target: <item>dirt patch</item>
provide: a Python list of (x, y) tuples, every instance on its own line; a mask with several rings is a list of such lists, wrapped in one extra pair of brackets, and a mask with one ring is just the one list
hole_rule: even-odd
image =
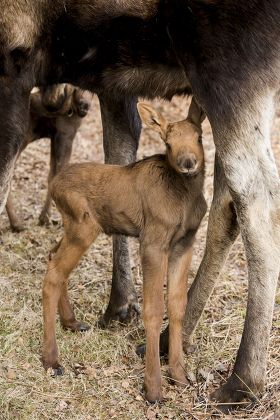
[[(46, 191), (49, 154), (49, 140), (43, 140), (28, 147), (18, 163), (13, 183), (14, 200), (24, 219), (26, 230), (18, 235), (10, 232), (6, 215), (2, 215), (0, 221), (1, 241), (0, 296), (1, 313), (0, 326), (0, 419), (145, 419), (186, 419), (231, 418), (218, 413), (208, 400), (209, 393), (227, 378), (233, 365), (242, 332), (246, 308), (247, 280), (245, 257), (240, 239), (234, 246), (220, 280), (209, 302), (195, 337), (196, 352), (186, 357), (186, 368), (189, 373), (190, 384), (185, 388), (177, 388), (169, 384), (166, 364), (162, 364), (165, 402), (160, 405), (151, 406), (144, 401), (142, 392), (144, 364), (135, 353), (135, 346), (144, 340), (144, 331), (141, 319), (126, 326), (116, 325), (109, 330), (100, 330), (96, 325), (100, 313), (105, 310), (109, 295), (111, 280), (111, 239), (101, 235), (73, 274), (70, 283), (70, 293), (77, 317), (91, 324), (93, 329), (83, 335), (62, 331), (58, 325), (58, 341), (60, 356), (66, 371), (64, 377), (55, 380), (42, 370), (40, 359), (42, 332), (41, 288), (49, 250), (61, 236), (62, 231), (60, 223), (45, 229), (36, 225)], [(240, 411), (233, 417), (243, 419), (275, 419), (280, 417), (279, 406), (280, 395), (279, 378), (280, 354), (280, 295), (278, 294), (275, 306), (275, 313), (271, 335), (266, 392), (259, 404)], [(102, 133), (98, 100), (94, 97), (91, 111), (75, 140), (72, 161), (103, 160)], [(214, 147), (209, 123), (204, 122), (204, 143), (207, 164), (205, 188), (206, 199), (210, 208), (212, 193)], [(164, 150), (163, 142), (152, 131), (144, 130), (139, 151), (139, 158)], [(156, 106), (174, 121), (186, 116), (187, 100), (175, 98), (172, 103), (156, 102)], [(205, 242), (207, 218), (205, 218), (197, 238), (190, 280), (192, 281), (202, 256)], [(142, 283), (137, 241), (131, 240), (132, 271), (140, 300)], [(272, 137), (273, 145), (277, 160), (280, 166), (280, 113), (275, 121)], [(59, 216), (53, 208), (53, 218), (58, 220)]]

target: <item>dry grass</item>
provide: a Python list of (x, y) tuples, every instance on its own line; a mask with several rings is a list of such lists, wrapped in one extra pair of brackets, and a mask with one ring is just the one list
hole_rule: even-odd
[[(223, 417), (208, 400), (208, 394), (228, 377), (240, 340), (245, 314), (247, 285), (245, 260), (240, 240), (235, 245), (223, 274), (208, 305), (196, 335), (197, 350), (186, 358), (190, 381), (186, 388), (178, 388), (169, 384), (166, 367), (163, 363), (165, 401), (162, 405), (151, 406), (143, 400), (142, 391), (144, 362), (135, 355), (135, 346), (145, 338), (141, 320), (126, 326), (115, 325), (111, 330), (99, 330), (95, 323), (108, 302), (111, 274), (111, 239), (101, 236), (73, 274), (71, 284), (71, 294), (77, 316), (92, 324), (92, 329), (84, 334), (74, 334), (62, 331), (58, 325), (58, 341), (62, 360), (66, 370), (64, 378), (53, 379), (43, 371), (40, 361), (42, 330), (41, 286), (46, 266), (46, 260), (50, 248), (61, 235), (61, 228), (59, 224), (46, 229), (37, 226), (37, 219), (45, 193), (49, 146), (47, 141), (42, 141), (29, 147), (22, 156), (18, 165), (13, 186), (15, 199), (24, 217), (27, 230), (20, 234), (12, 234), (8, 228), (7, 216), (3, 215), (1, 219), (1, 242), (0, 301), (1, 308), (0, 331), (0, 419), (7, 419), (137, 419), (205, 419), (209, 418), (270, 419), (280, 418), (280, 393), (279, 378), (280, 356), (280, 296), (277, 297), (270, 346), (267, 388), (263, 397), (257, 405), (241, 410), (233, 415)], [(97, 100), (93, 100), (92, 112), (78, 135), (75, 145), (73, 160), (77, 161), (93, 159), (102, 161), (101, 125)], [(206, 197), (209, 205), (211, 200), (214, 150), (210, 129), (206, 122), (204, 132), (207, 161)], [(163, 149), (160, 140), (150, 132), (144, 131), (139, 156), (148, 155)], [(165, 113), (174, 120), (185, 115), (186, 101), (178, 98), (171, 104), (158, 103)], [(197, 268), (203, 252), (207, 219), (205, 219), (197, 240), (191, 279)], [(132, 255), (133, 275), (141, 300), (141, 277), (136, 242), (132, 241)], [(275, 121), (273, 140), (276, 155), (280, 164), (280, 118)]]

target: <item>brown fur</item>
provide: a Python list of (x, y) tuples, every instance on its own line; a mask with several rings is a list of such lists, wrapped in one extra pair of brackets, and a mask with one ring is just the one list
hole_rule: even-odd
[(196, 232), (206, 211), (206, 205), (202, 192), (204, 177), (204, 155), (201, 140), (201, 114), (197, 107), (193, 106), (187, 120), (175, 123), (167, 123), (162, 116), (146, 105), (139, 105), (138, 108), (143, 121), (160, 133), (168, 148), (166, 155), (155, 155), (131, 165), (123, 166), (86, 163), (71, 165), (59, 174), (54, 180), (52, 186), (52, 196), (62, 216), (65, 230), (63, 238), (50, 261), (44, 283), (43, 296), (44, 318), (44, 338), (43, 361), (45, 368), (53, 367), (57, 373), (61, 373), (55, 339), (55, 316), (58, 305), (62, 325), (73, 330), (86, 329), (85, 325), (76, 320), (67, 295), (68, 276), (100, 232), (139, 237), (141, 246), (141, 255), (144, 279), (144, 302), (143, 315), (147, 338), (147, 346), (145, 384), (146, 396), (149, 401), (162, 400), (159, 352), (159, 339), (164, 311), (163, 286), (166, 275), (168, 280), (168, 309), (170, 324), (170, 347), (169, 351), (170, 373), (173, 380), (181, 384), (186, 382), (183, 363), (182, 338), (182, 324), (186, 302), (186, 282), (188, 269), (191, 261), (192, 247)]
[[(51, 139), (51, 146), (50, 169), (48, 179), (49, 184), (55, 175), (69, 162), (71, 155), (73, 141), (78, 129), (81, 125), (82, 119), (87, 113), (90, 103), (82, 91), (70, 85), (56, 85), (47, 88), (44, 92), (41, 91), (31, 94), (30, 101), (30, 112), (28, 132), (20, 151), (19, 155), (31, 142), (48, 137)], [(23, 230), (23, 225), (14, 208), (12, 197), (10, 192), (7, 200), (6, 209), (12, 230), (18, 232)], [(48, 187), (46, 200), (39, 218), (40, 224), (47, 224), (51, 201), (50, 191)]]

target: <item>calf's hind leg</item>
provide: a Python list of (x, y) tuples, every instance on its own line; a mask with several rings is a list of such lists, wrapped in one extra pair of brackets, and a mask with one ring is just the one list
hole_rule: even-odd
[(61, 291), (61, 295), (59, 300), (58, 307), (60, 318), (61, 323), (64, 328), (72, 331), (73, 332), (84, 332), (90, 329), (90, 326), (83, 322), (76, 320), (74, 312), (69, 300), (68, 291), (68, 280), (67, 282), (63, 282)]
[(100, 231), (98, 227), (90, 222), (86, 221), (79, 223), (71, 221), (71, 223), (65, 223), (65, 233), (60, 245), (50, 261), (44, 281), (43, 290), (43, 307), (44, 329), (43, 356), (42, 358), (45, 369), (53, 368), (55, 376), (63, 373), (58, 360), (58, 351), (56, 341), (55, 329), (57, 308), (59, 306), (62, 325), (72, 329), (79, 330), (83, 329), (83, 324), (79, 324), (76, 320), (68, 298), (67, 292), (68, 278), (71, 272), (77, 264), (82, 256), (97, 236)]
[[(109, 164), (116, 164), (125, 165), (135, 161), (141, 129), (141, 124), (136, 105), (137, 99), (133, 97), (126, 97), (118, 99), (100, 95), (99, 97), (100, 101), (103, 129), (103, 137), (105, 158), (105, 162)], [(113, 267), (112, 286), (109, 303), (101, 322), (102, 327), (108, 325), (111, 320), (118, 320), (123, 321), (127, 319), (129, 320), (134, 313), (139, 314), (139, 308), (137, 294), (132, 281), (130, 263), (128, 241), (126, 237), (121, 235), (113, 237)]]

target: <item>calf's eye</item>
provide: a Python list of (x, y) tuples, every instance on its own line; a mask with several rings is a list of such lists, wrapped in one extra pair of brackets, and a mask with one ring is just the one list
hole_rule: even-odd
[(166, 146), (167, 150), (171, 150), (171, 145), (168, 143), (166, 143)]
[(198, 141), (198, 143), (202, 144), (202, 136), (199, 136)]

